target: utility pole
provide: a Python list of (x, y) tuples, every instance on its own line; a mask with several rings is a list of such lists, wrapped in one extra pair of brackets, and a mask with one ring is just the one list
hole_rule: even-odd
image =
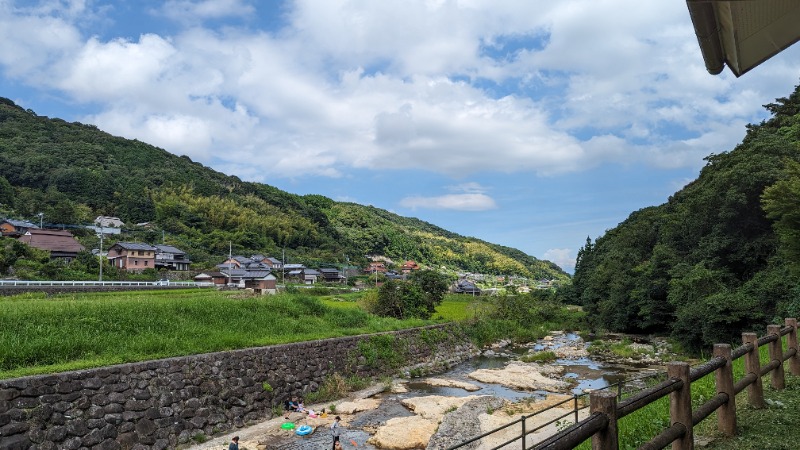
[(102, 282), (103, 280), (103, 242), (104, 234), (101, 227), (100, 236), (99, 261), (100, 261), (99, 276), (99, 281)]
[(39, 217), (40, 221), (40, 227), (38, 228), (42, 229), (43, 227), (43, 215), (45, 215), (41, 212), (40, 212), (36, 215)]

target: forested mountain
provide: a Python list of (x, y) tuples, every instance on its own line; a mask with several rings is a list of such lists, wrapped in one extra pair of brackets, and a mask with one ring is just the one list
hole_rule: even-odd
[[(248, 182), (217, 172), (184, 156), (179, 157), (143, 142), (112, 136), (92, 126), (39, 116), (14, 104), (11, 100), (0, 98), (0, 211), (19, 218), (31, 218), (41, 211), (49, 224), (89, 224), (96, 215), (118, 216), (128, 224), (151, 222), (157, 225), (156, 230), (131, 230), (139, 239), (153, 243), (162, 239), (187, 251), (195, 261), (212, 265), (228, 254), (230, 241), (236, 253), (280, 256), (285, 250), (288, 261), (310, 264), (365, 263), (367, 255), (379, 255), (398, 260), (413, 259), (422, 264), (479, 272), (567, 280), (568, 276), (554, 264), (536, 259), (517, 250), (458, 235), (417, 219), (405, 218), (377, 208), (337, 202), (319, 195), (298, 196), (264, 184)], [(94, 237), (89, 231), (79, 238), (90, 246)]]
[(640, 210), (593, 242), (589, 238), (579, 253), (573, 284), (576, 300), (583, 304), (596, 327), (629, 332), (671, 332), (673, 336), (691, 347), (708, 349), (711, 343), (737, 341), (742, 330), (762, 333), (767, 322), (800, 315), (800, 290), (798, 277), (800, 261), (800, 90), (799, 85), (790, 96), (765, 106), (772, 114), (771, 118), (757, 125), (749, 125), (743, 142), (730, 152), (710, 155), (698, 178), (673, 195), (665, 204)]

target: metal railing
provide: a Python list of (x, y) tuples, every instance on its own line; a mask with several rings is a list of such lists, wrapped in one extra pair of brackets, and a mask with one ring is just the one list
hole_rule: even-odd
[(194, 281), (48, 281), (26, 280), (0, 280), (0, 287), (15, 286), (22, 287), (55, 286), (59, 287), (64, 286), (82, 286), (91, 287), (114, 286), (172, 286), (199, 287)]
[[(578, 411), (585, 408), (578, 406), (578, 396), (568, 399), (456, 445), (447, 449), (452, 450), (460, 448), (517, 424), (521, 424), (521, 433), (491, 449), (497, 450), (519, 440), (523, 449), (572, 449), (591, 437), (593, 449), (619, 449), (617, 430), (618, 420), (663, 397), (670, 396), (670, 427), (641, 446), (640, 450), (656, 450), (673, 444), (673, 449), (692, 449), (693, 427), (716, 411), (719, 431), (729, 437), (737, 433), (735, 399), (737, 394), (747, 389), (748, 403), (755, 408), (764, 407), (765, 402), (760, 378), (769, 373), (773, 389), (783, 389), (785, 385), (783, 364), (788, 361), (791, 374), (800, 375), (800, 353), (798, 349), (798, 323), (796, 318), (786, 318), (786, 326), (769, 325), (765, 336), (758, 338), (755, 333), (742, 333), (743, 345), (733, 350), (729, 344), (715, 344), (713, 359), (693, 368), (682, 362), (669, 362), (666, 381), (640, 391), (621, 401), (623, 382), (590, 392), (590, 415), (578, 422)], [(691, 383), (713, 373), (718, 394), (693, 410), (690, 395)], [(573, 414), (575, 418), (574, 424), (530, 447), (526, 441), (529, 434)], [(526, 428), (525, 420), (574, 400), (574, 409), (531, 430)], [(733, 381), (732, 360), (745, 357), (745, 375), (737, 382)], [(759, 359), (759, 346), (769, 345), (770, 362), (762, 366)], [(782, 336), (786, 336), (787, 351), (783, 351)], [(615, 386), (619, 389), (616, 394), (608, 391)]]
[[(508, 440), (491, 448), (491, 450), (497, 450), (519, 440), (522, 448), (528, 448), (527, 443), (528, 436), (548, 426), (566, 419), (576, 425), (579, 421), (579, 412), (589, 408), (588, 398), (591, 393), (587, 391), (579, 394), (575, 393), (571, 397), (532, 413), (523, 415), (518, 419), (474, 437), (468, 440), (447, 448), (447, 450), (454, 450), (479, 441), (515, 425), (519, 424), (521, 429), (519, 434)], [(604, 387), (595, 389), (592, 391), (616, 391), (616, 395), (619, 400), (628, 395), (638, 392), (638, 388), (632, 388), (626, 389), (626, 386), (646, 383), (653, 378), (666, 376), (666, 372), (661, 371), (636, 378), (632, 378), (608, 385)], [(528, 428), (528, 420), (553, 409), (562, 407), (571, 402), (572, 408), (566, 410), (566, 412), (544, 423), (538, 424), (532, 428)]]

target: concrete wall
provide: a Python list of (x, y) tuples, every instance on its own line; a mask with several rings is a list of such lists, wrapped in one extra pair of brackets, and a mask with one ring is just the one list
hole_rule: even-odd
[(174, 358), (49, 375), (0, 380), (0, 450), (33, 449), (154, 449), (177, 448), (199, 434), (209, 436), (271, 417), (273, 407), (281, 408), (284, 399), (316, 390), (331, 374), (371, 376), (397, 373), (400, 369), (433, 372), (443, 370), (473, 356), (476, 350), (459, 328), (451, 324), (423, 328)]

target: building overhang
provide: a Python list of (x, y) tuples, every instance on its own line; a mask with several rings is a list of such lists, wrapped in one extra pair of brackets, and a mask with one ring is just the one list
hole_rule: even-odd
[(726, 64), (737, 78), (799, 40), (800, 40), (800, 0), (687, 0), (687, 4), (704, 61), (708, 72), (715, 75), (721, 73)]

